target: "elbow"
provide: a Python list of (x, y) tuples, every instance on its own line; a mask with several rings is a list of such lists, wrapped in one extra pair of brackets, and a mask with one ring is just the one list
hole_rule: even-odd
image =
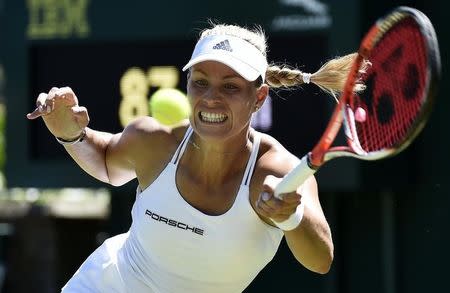
[(330, 270), (332, 265), (333, 260), (333, 256), (332, 255), (328, 255), (330, 256), (323, 257), (308, 268), (310, 270), (313, 272), (323, 275), (327, 274)]
[(324, 254), (313, 269), (313, 271), (319, 274), (323, 274), (321, 275), (327, 274), (330, 270), (333, 262), (334, 256), (332, 248), (328, 253)]
[(325, 262), (316, 268), (316, 270), (313, 270), (317, 273), (323, 275), (327, 274), (330, 270), (331, 269), (332, 261), (330, 261), (325, 263)]
[(330, 270), (333, 262), (334, 257), (333, 250), (332, 248), (325, 250), (321, 252), (323, 253), (317, 254), (313, 258), (301, 259), (300, 257), (296, 257), (297, 259), (304, 267), (313, 272), (323, 275), (327, 274)]

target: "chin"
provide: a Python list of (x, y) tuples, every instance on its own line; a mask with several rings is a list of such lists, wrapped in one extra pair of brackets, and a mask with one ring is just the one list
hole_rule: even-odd
[(198, 118), (193, 121), (191, 119), (191, 124), (197, 134), (201, 137), (205, 139), (211, 140), (222, 140), (229, 135), (232, 129), (230, 122), (228, 120), (218, 123), (212, 123), (203, 121)]

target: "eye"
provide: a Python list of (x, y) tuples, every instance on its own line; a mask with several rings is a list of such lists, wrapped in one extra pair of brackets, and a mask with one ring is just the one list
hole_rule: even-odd
[(200, 87), (204, 87), (208, 85), (208, 82), (206, 80), (202, 79), (196, 79), (198, 80), (194, 80), (195, 85), (199, 86)]
[(224, 86), (225, 89), (228, 90), (237, 90), (240, 88), (234, 84), (230, 83), (226, 83)]

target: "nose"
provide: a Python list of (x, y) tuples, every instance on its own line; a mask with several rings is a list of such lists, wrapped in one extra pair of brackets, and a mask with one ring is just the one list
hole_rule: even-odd
[(219, 90), (215, 87), (208, 87), (210, 88), (206, 91), (205, 92), (203, 96), (203, 100), (208, 104), (214, 104), (219, 102), (222, 100), (222, 96), (220, 90)]

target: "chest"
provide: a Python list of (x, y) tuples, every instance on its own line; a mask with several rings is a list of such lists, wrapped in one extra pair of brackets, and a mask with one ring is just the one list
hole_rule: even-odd
[(180, 166), (177, 171), (175, 179), (177, 191), (188, 204), (195, 209), (206, 215), (215, 216), (224, 214), (231, 209), (236, 199), (241, 186), (243, 173), (238, 172), (229, 178), (225, 182), (217, 184), (204, 184), (184, 168)]
[(138, 196), (132, 211), (133, 221), (132, 230), (149, 259), (157, 265), (189, 278), (222, 281), (226, 278), (232, 280), (246, 278), (260, 271), (272, 258), (278, 247), (281, 236), (274, 228), (269, 227), (258, 218), (248, 201), (248, 188), (240, 188), (233, 204), (225, 213), (219, 216), (207, 215), (193, 207), (180, 196), (176, 187), (169, 184), (161, 184), (159, 177), (151, 186)]

